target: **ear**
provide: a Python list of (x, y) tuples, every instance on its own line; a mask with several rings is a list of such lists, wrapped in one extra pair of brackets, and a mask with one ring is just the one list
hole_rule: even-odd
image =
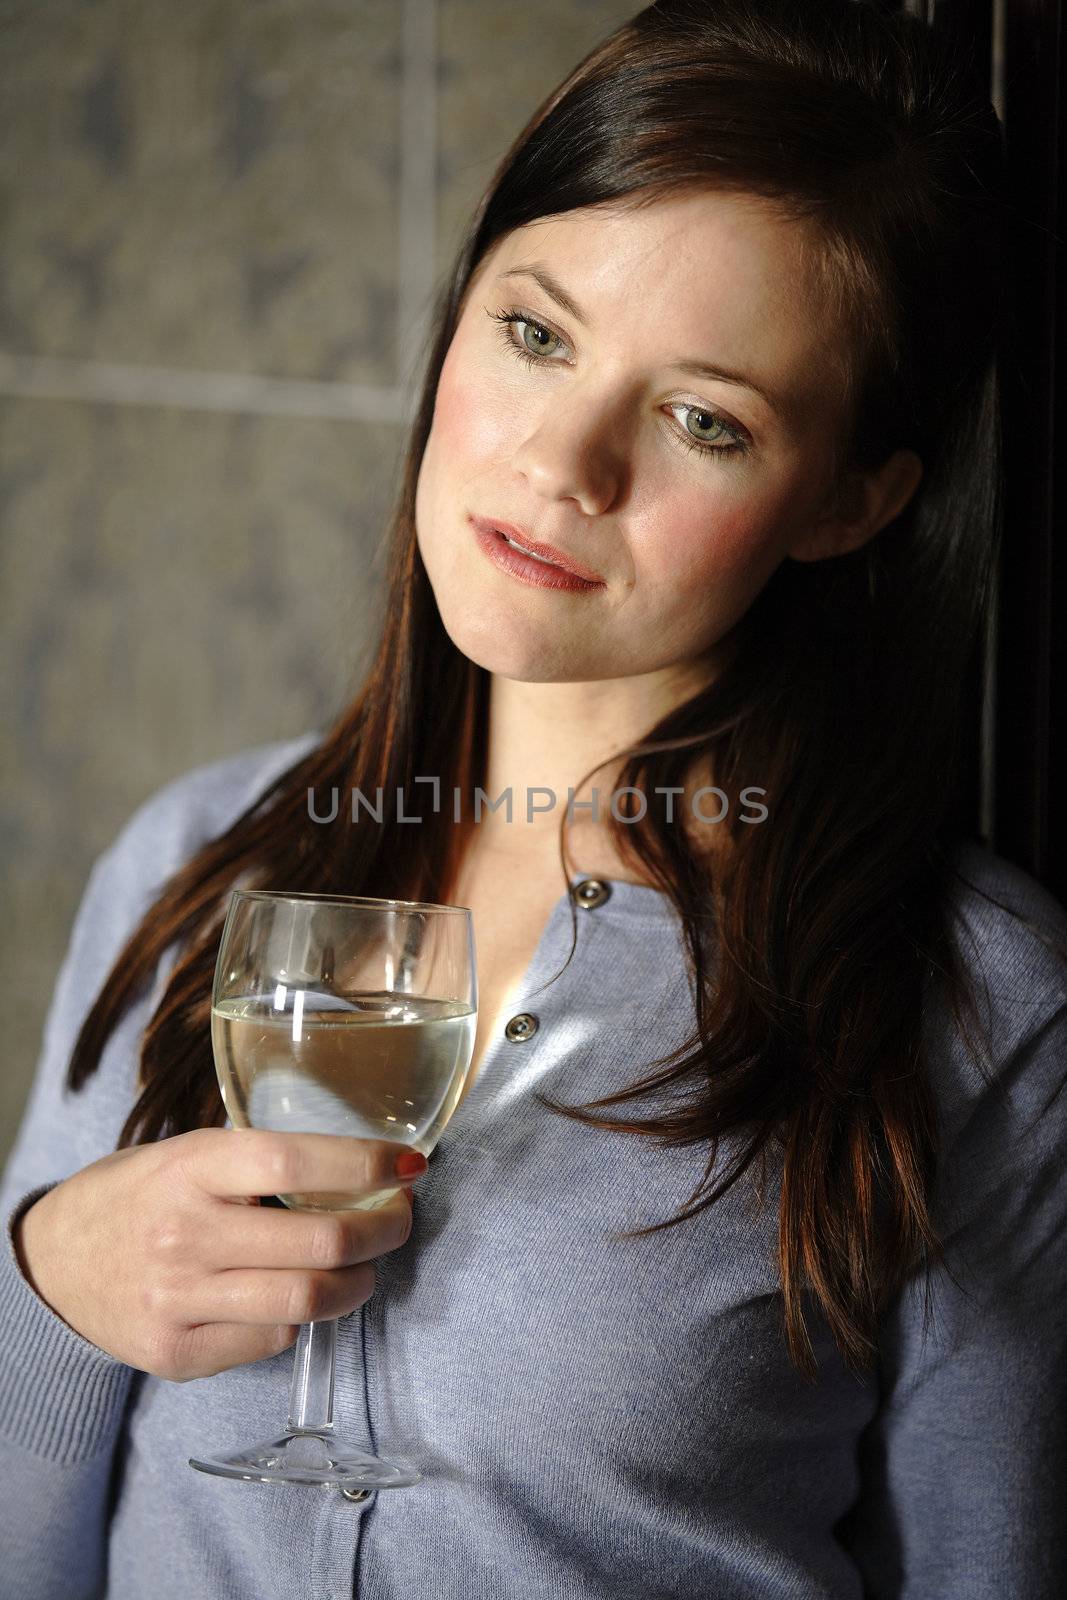
[(798, 536), (786, 554), (798, 561), (814, 561), (851, 552), (867, 542), (902, 511), (913, 495), (922, 477), (923, 467), (919, 456), (911, 449), (899, 449), (877, 468), (869, 471), (853, 471), (838, 490), (832, 508), (811, 527)]

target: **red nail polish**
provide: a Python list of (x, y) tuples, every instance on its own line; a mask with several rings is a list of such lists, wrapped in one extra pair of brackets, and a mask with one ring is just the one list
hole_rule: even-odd
[(413, 1150), (406, 1150), (396, 1157), (394, 1170), (397, 1177), (408, 1178), (419, 1176), (427, 1170), (428, 1164), (426, 1157), (420, 1152)]

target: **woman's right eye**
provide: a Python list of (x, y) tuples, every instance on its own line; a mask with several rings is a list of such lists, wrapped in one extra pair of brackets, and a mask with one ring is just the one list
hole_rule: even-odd
[(509, 311), (489, 313), (500, 327), (501, 335), (509, 351), (528, 363), (537, 363), (548, 359), (555, 352), (540, 350), (526, 342), (528, 333), (555, 341), (562, 346), (563, 342), (557, 334), (522, 311), (516, 309)]

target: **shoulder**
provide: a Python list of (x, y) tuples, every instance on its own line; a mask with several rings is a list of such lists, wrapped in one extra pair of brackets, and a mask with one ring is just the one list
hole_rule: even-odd
[(136, 868), (147, 851), (150, 857), (142, 863), (156, 877), (167, 874), (205, 842), (226, 830), (244, 811), (253, 805), (284, 773), (317, 746), (322, 736), (316, 732), (252, 747), (182, 772), (149, 795), (131, 815), (104, 856), (121, 857)]
[[(959, 846), (956, 859), (956, 907), (961, 915), (981, 928), (985, 936), (997, 943), (1029, 949), (1029, 937), (1024, 935), (1024, 924), (1029, 921), (1059, 940), (1067, 939), (1067, 910), (1052, 892), (1025, 870), (976, 841), (967, 840)], [(992, 906), (991, 901), (1002, 901), (1000, 908)]]
[[(139, 1034), (157, 1001), (175, 952), (161, 958), (151, 989), (122, 1015), (105, 1041), (100, 1070), (85, 1085), (77, 1117), (70, 1120), (65, 1081), (71, 1054), (88, 1011), (125, 946), (169, 878), (207, 841), (225, 831), (279, 776), (316, 746), (322, 736), (314, 734), (257, 746), (183, 772), (154, 791), (133, 811), (108, 848), (95, 859), (76, 913), (48, 1011), (30, 1106), (4, 1183), (6, 1194), (27, 1190), (44, 1175), (63, 1176), (112, 1149), (128, 1111), (140, 1049)], [(53, 1152), (42, 1165), (40, 1152)]]
[(1067, 1068), (1067, 909), (1028, 872), (982, 845), (967, 840), (958, 850), (948, 909), (951, 936), (979, 1026), (977, 1061), (940, 984), (930, 985), (924, 1019), (928, 1057), (950, 1136), (961, 1128), (991, 1093), (1020, 1112), (1038, 1114), (1057, 1094)]
[(980, 844), (967, 841), (958, 849), (951, 907), (956, 941), (962, 956), (976, 977), (991, 984), (991, 999), (1001, 998), (1006, 1008), (1022, 1018), (1027, 1012), (1044, 1013), (1067, 1002), (1067, 910), (1051, 892), (1023, 869)]
[(167, 880), (210, 840), (222, 834), (292, 766), (315, 748), (322, 736), (314, 733), (244, 749), (227, 757), (186, 770), (151, 793), (128, 818), (110, 845), (94, 861), (76, 924), (75, 938), (118, 948), (124, 930), (128, 932), (158, 896)]

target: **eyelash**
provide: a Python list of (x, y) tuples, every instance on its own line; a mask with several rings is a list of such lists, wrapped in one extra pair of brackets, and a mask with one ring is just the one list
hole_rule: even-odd
[[(750, 439), (739, 427), (708, 407), (679, 402), (677, 407), (687, 406), (689, 410), (709, 417), (729, 434), (733, 442), (726, 445), (697, 440), (685, 430), (672, 430), (673, 435), (682, 447), (708, 456), (743, 456), (750, 447)], [(488, 313), (497, 324), (506, 349), (520, 360), (531, 366), (543, 365), (550, 360), (547, 356), (538, 356), (516, 338), (512, 328), (515, 323), (521, 323), (566, 343), (553, 330), (521, 309), (515, 309)]]

